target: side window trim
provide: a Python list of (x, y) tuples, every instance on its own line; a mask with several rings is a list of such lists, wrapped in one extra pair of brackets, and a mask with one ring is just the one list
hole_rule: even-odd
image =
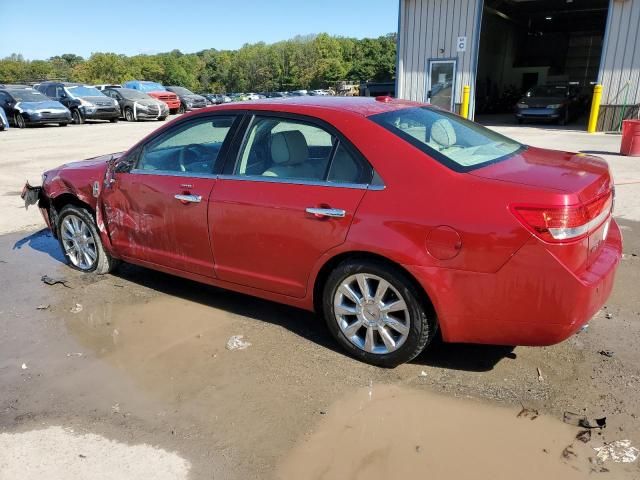
[[(160, 132), (141, 144), (134, 146), (131, 151), (135, 157), (129, 173), (170, 176), (188, 176), (206, 178), (217, 177), (216, 164), (223, 164), (227, 162), (227, 157), (231, 141), (235, 138), (243, 118), (242, 112), (229, 111), (212, 113), (194, 118), (191, 118), (181, 121), (167, 129)], [(151, 170), (137, 169), (143, 152), (151, 144), (161, 141), (178, 130), (184, 127), (188, 128), (190, 124), (194, 124), (207, 119), (228, 116), (235, 117), (231, 127), (221, 147), (219, 155), (220, 160), (216, 159), (212, 167), (212, 171), (206, 173), (184, 172), (169, 170)]]
[[(287, 112), (254, 110), (245, 112), (246, 118), (236, 136), (241, 139), (234, 138), (234, 146), (225, 162), (223, 170), (219, 178), (228, 180), (259, 181), (269, 183), (279, 183), (350, 188), (380, 190), (385, 188), (381, 178), (367, 159), (339, 130), (329, 123), (315, 117)], [(272, 117), (276, 119), (302, 122), (323, 130), (338, 140), (332, 149), (323, 180), (313, 180), (303, 179), (268, 177), (260, 175), (241, 175), (234, 173), (241, 159), (241, 155), (246, 145), (249, 133), (256, 117)], [(371, 169), (372, 177), (367, 183), (348, 183), (327, 181), (336, 152), (341, 144), (355, 160)], [(376, 184), (372, 183), (377, 179)]]

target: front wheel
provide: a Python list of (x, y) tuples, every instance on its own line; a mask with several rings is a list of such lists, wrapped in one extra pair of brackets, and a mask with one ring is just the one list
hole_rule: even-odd
[(81, 113), (78, 109), (74, 109), (71, 113), (72, 113), (72, 123), (77, 125), (82, 124), (84, 123), (84, 119)]
[(15, 124), (17, 128), (22, 129), (26, 128), (26, 123), (23, 116), (19, 113), (16, 113), (14, 119)]
[(437, 323), (431, 308), (426, 304), (421, 293), (408, 276), (398, 268), (380, 262), (366, 261), (349, 261), (341, 264), (330, 274), (324, 289), (323, 298), (323, 312), (329, 329), (338, 342), (354, 357), (364, 362), (383, 367), (393, 367), (411, 360), (421, 353), (433, 338), (437, 329)]
[(180, 114), (182, 114), (186, 112), (186, 109), (184, 105), (182, 103), (178, 109), (177, 113)]
[(132, 109), (127, 107), (124, 111), (124, 117), (126, 121), (130, 122), (135, 121), (134, 115)]
[(103, 247), (93, 216), (86, 209), (71, 205), (66, 205), (59, 213), (57, 227), (57, 234), (60, 245), (69, 264), (73, 268), (85, 272), (94, 272), (98, 274), (107, 274), (115, 268), (117, 261)]

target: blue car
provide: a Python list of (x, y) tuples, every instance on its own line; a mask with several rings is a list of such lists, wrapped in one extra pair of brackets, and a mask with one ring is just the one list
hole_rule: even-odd
[(57, 124), (60, 126), (65, 126), (72, 121), (71, 113), (66, 107), (57, 101), (51, 99), (34, 89), (29, 87), (11, 86), (6, 86), (0, 89), (0, 107), (5, 113), (7, 122), (19, 128), (24, 128), (29, 125), (44, 124)]

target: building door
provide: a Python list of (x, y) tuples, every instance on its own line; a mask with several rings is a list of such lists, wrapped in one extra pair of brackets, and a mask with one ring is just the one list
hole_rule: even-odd
[(454, 82), (456, 71), (456, 60), (429, 60), (429, 68), (427, 81), (428, 101), (431, 104), (450, 111), (454, 111)]

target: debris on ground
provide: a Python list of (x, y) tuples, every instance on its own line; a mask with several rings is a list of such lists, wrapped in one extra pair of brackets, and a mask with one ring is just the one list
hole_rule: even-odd
[(614, 356), (614, 352), (610, 350), (600, 350), (598, 353), (603, 356), (608, 357), (610, 358)]
[(580, 333), (585, 332), (587, 332), (589, 327), (589, 324), (586, 324), (582, 326), (579, 331)]
[(517, 414), (517, 418), (523, 417), (526, 418), (530, 418), (531, 420), (535, 420), (539, 415), (539, 411), (535, 409), (530, 409), (523, 406), (522, 405), (522, 410)]
[(50, 305), (48, 304), (41, 304), (36, 307), (37, 310), (48, 310), (50, 307)]
[(422, 370), (419, 376), (422, 377), (427, 377), (427, 372), (423, 370), (423, 372)]
[(76, 303), (74, 307), (71, 308), (70, 312), (73, 313), (78, 313), (82, 311), (83, 309), (83, 308), (82, 304)]
[(606, 444), (601, 447), (596, 447), (593, 449), (597, 452), (596, 456), (599, 461), (604, 462), (610, 460), (617, 463), (631, 463), (637, 460), (640, 454), (640, 450), (638, 448), (631, 446), (630, 440), (618, 440)]
[(588, 443), (591, 439), (591, 430), (585, 430), (579, 431), (575, 438), (583, 443)]
[(119, 403), (117, 403), (112, 406), (112, 412), (115, 413), (120, 413), (120, 407)]
[(542, 382), (544, 381), (544, 377), (543, 376), (540, 368), (538, 366), (537, 371), (538, 377), (538, 381)]
[(21, 366), (21, 369), (24, 370), (28, 369), (27, 365), (25, 364), (27, 363), (23, 363)]
[(420, 453), (421, 449), (421, 446), (420, 445), (416, 445), (415, 448), (416, 453)]
[(69, 357), (79, 357), (83, 356), (83, 353), (79, 352), (76, 352), (72, 353), (67, 353), (66, 356)]
[(48, 285), (53, 285), (60, 284), (67, 288), (73, 288), (67, 283), (69, 283), (66, 279), (62, 278), (57, 278), (51, 277), (47, 275), (43, 275), (41, 278), (41, 281)]
[(571, 444), (564, 448), (562, 452), (562, 456), (565, 460), (569, 460), (573, 458), (577, 457), (577, 455), (573, 449), (573, 444)]
[(242, 335), (234, 335), (229, 338), (226, 344), (226, 348), (231, 351), (236, 350), (243, 350), (251, 346), (250, 342), (243, 340), (244, 336)]
[(611, 313), (606, 313), (605, 316), (606, 319), (610, 319), (614, 317), (613, 316)]
[(598, 428), (606, 428), (606, 417), (599, 418), (593, 419), (587, 419), (586, 416), (570, 412), (564, 412), (563, 418), (563, 422), (565, 423), (583, 428), (591, 429)]

